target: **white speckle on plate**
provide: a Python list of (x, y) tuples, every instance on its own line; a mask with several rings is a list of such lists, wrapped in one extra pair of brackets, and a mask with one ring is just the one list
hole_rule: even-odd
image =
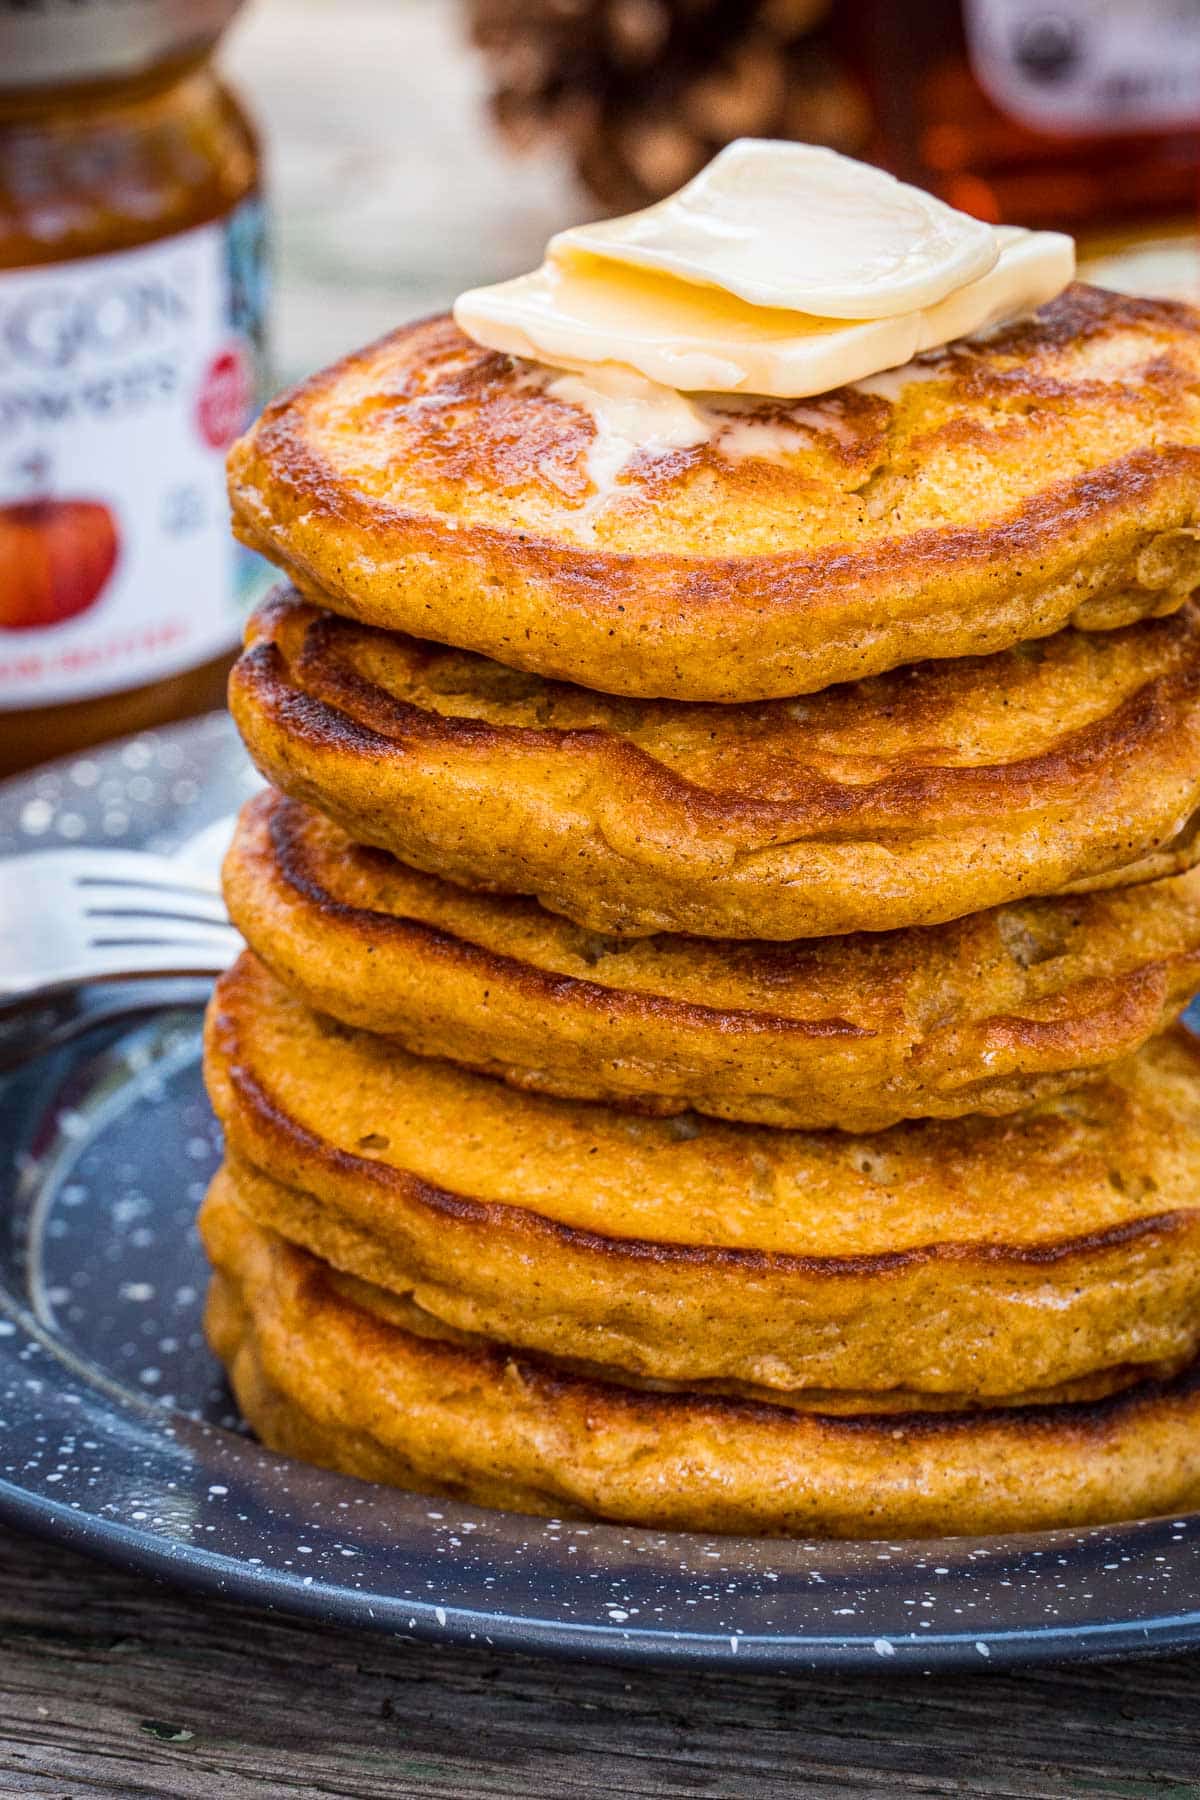
[(22, 807), (19, 817), (19, 828), (25, 835), (40, 836), (49, 829), (53, 821), (54, 809), (48, 800), (34, 797)]

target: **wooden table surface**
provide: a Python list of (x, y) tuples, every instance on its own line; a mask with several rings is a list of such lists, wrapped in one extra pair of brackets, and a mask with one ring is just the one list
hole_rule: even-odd
[(250, 1800), (250, 1796), (453, 1796), (466, 1800), (574, 1800), (578, 1796), (672, 1797), (879, 1796), (984, 1796), (1018, 1800), (1099, 1795), (1174, 1800), (1200, 1795), (1200, 1656), (1005, 1674), (883, 1678), (664, 1673), (618, 1667), (557, 1665), (473, 1651), (427, 1648), (366, 1634), (329, 1630), (191, 1597), (0, 1530), (0, 1794), (61, 1800), (98, 1796), (169, 1796), (173, 1800)]

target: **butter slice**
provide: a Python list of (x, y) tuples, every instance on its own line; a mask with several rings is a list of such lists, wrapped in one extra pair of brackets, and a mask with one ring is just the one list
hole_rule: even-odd
[(832, 320), (888, 319), (927, 308), (988, 272), (998, 259), (994, 236), (989, 226), (877, 168), (818, 146), (775, 140), (742, 139), (731, 144), (679, 192), (649, 208), (617, 219), (574, 227), (551, 238), (546, 259), (558, 263), (582, 253), (718, 289), (757, 306), (788, 309)]
[[(562, 368), (587, 371), (606, 363), (619, 363), (666, 387), (791, 398), (809, 396), (898, 367), (918, 353), (1028, 313), (1062, 291), (1074, 274), (1074, 241), (1062, 234), (980, 226), (991, 246), (987, 271), (928, 307), (893, 316), (848, 319), (753, 303), (727, 290), (570, 248), (529, 275), (462, 295), (455, 306), (455, 318), (463, 331), (481, 345)], [(859, 305), (875, 306), (875, 293), (863, 293)]]

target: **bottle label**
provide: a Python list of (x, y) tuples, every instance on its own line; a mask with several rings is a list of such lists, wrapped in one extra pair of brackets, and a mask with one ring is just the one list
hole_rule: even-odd
[(1057, 0), (1053, 7), (1040, 0), (965, 0), (964, 17), (971, 64), (979, 83), (1003, 111), (1031, 128), (1063, 133), (1108, 133), (1192, 129), (1200, 115), (1200, 0)]
[(44, 706), (136, 688), (203, 663), (235, 646), (246, 607), (265, 581), (260, 565), (231, 541), (224, 478), (224, 452), (256, 411), (262, 382), (265, 267), (261, 203), (250, 198), (224, 219), (140, 248), (47, 267), (0, 272), (0, 709)]

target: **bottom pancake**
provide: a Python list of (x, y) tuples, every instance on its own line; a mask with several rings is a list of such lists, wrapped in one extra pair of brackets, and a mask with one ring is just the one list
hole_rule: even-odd
[(1171, 1380), (1142, 1381), (1102, 1400), (953, 1412), (820, 1414), (744, 1398), (631, 1386), (459, 1336), (426, 1335), (375, 1306), (316, 1259), (251, 1222), (236, 1204), (234, 1186), (222, 1173), (202, 1209), (201, 1232), (215, 1271), (207, 1328), (249, 1422), (270, 1448), (356, 1476), (530, 1513), (607, 1519), (659, 1528), (793, 1536), (918, 1537), (1077, 1526), (1184, 1509), (1200, 1500), (1200, 1367), (1194, 1364)]

